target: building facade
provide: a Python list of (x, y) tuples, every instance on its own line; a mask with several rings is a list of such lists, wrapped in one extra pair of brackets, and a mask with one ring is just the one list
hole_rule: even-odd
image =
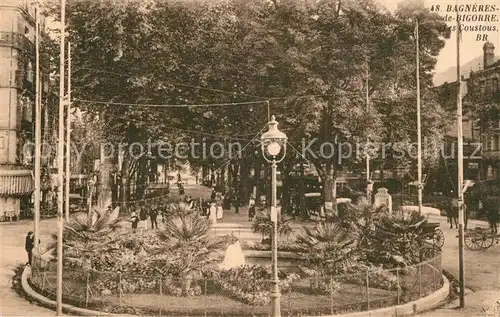
[[(19, 218), (20, 211), (24, 209), (23, 203), (29, 201), (34, 188), (33, 168), (34, 162), (34, 156), (35, 88), (35, 38), (36, 34), (35, 21), (35, 5), (33, 1), (25, 0), (1, 0), (0, 5), (0, 66), (0, 221), (10, 220)], [(41, 76), (42, 90), (47, 94), (49, 77)], [(44, 30), (44, 22), (41, 18), (40, 28)]]
[(500, 60), (496, 60), (495, 55), (495, 48), (492, 43), (486, 42), (483, 46), (483, 69), (471, 73), (467, 81), (468, 95), (463, 99), (473, 104), (474, 114), (479, 125), (481, 137), (482, 163), (480, 176), (481, 180), (500, 179), (500, 87), (499, 83), (500, 79)]

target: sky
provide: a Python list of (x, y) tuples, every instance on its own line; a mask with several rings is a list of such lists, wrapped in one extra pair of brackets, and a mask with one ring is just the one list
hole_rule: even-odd
[[(482, 47), (485, 42), (476, 40), (477, 32), (464, 32), (462, 34), (462, 42), (460, 50), (461, 60), (462, 65), (483, 54)], [(452, 32), (450, 39), (447, 40), (445, 46), (438, 57), (438, 61), (436, 67), (436, 73), (441, 73), (452, 67), (456, 67), (456, 33)], [(428, 0), (424, 0), (424, 5), (429, 8), (433, 5), (440, 5), (441, 12), (440, 13), (444, 18), (447, 5), (471, 5), (475, 4), (480, 5), (491, 5), (495, 4), (497, 8), (495, 12), (488, 13), (497, 15), (496, 20), (500, 21), (500, 1), (496, 0), (436, 0), (432, 1)], [(491, 26), (496, 25), (498, 31), (494, 32), (478, 32), (481, 34), (487, 34), (489, 42), (493, 43), (495, 47), (495, 55), (500, 55), (500, 26), (500, 22), (462, 22), (465, 25), (477, 25), (481, 24)], [(394, 10), (400, 2), (417, 1), (415, 0), (377, 0), (390, 10)], [(446, 22), (450, 25), (456, 25), (455, 21), (451, 22)], [(455, 12), (450, 12), (449, 15), (457, 16)], [(468, 14), (474, 14), (472, 12)]]

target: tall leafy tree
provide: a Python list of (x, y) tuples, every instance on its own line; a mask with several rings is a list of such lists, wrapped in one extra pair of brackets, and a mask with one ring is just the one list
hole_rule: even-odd
[[(74, 50), (74, 96), (79, 99), (100, 100), (104, 103), (80, 102), (80, 107), (103, 122), (106, 138), (127, 144), (151, 140), (176, 143), (194, 138), (205, 142), (208, 147), (215, 142), (239, 141), (244, 145), (267, 123), (267, 105), (289, 136), (291, 146), (300, 154), (289, 156), (282, 166), (285, 177), (299, 158), (313, 162), (324, 184), (325, 202), (333, 202), (332, 189), (338, 170), (356, 168), (367, 152), (377, 154), (365, 146), (366, 141), (411, 144), (416, 134), (407, 124), (416, 120), (415, 105), (415, 61), (414, 20), (420, 20), (423, 127), (424, 135), (440, 142), (444, 125), (442, 112), (430, 90), (432, 74), (438, 54), (450, 32), (438, 17), (420, 8), (404, 6), (392, 14), (370, 0), (356, 1), (331, 0), (316, 2), (230, 0), (214, 2), (190, 2), (83, 0), (68, 4), (68, 27)], [(261, 155), (250, 145), (240, 158), (229, 165), (235, 176), (241, 174), (240, 184), (246, 184), (251, 164)], [(170, 108), (114, 105), (110, 102), (163, 104), (202, 104), (256, 101), (263, 103), (239, 106)], [(215, 169), (231, 158), (226, 155), (221, 157), (190, 158), (190, 163)], [(371, 105), (367, 108), (365, 92), (367, 72)], [(124, 170), (140, 164), (124, 160)], [(392, 160), (385, 158), (378, 163), (382, 167)]]

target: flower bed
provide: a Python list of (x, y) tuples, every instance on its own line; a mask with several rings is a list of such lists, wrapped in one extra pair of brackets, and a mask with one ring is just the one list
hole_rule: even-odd
[[(103, 310), (120, 312), (131, 309), (137, 314), (189, 316), (252, 315), (266, 315), (273, 283), (270, 267), (271, 252), (269, 244), (248, 245), (242, 242), (247, 265), (226, 270), (221, 267), (222, 260), (233, 254), (241, 259), (241, 252), (223, 252), (238, 240), (233, 236), (213, 237), (209, 235), (210, 223), (187, 209), (185, 203), (175, 206), (177, 211), (167, 218), (164, 230), (136, 234), (111, 232), (109, 225), (102, 235), (96, 226), (87, 230), (87, 216), (83, 215), (80, 223), (76, 222), (72, 231), (66, 229), (65, 265), (71, 265), (64, 270), (65, 299), (86, 306), (101, 306)], [(313, 229), (307, 228), (291, 242), (281, 242), (278, 247), (279, 279), (282, 305), (288, 307), (289, 315), (321, 315), (386, 306), (409, 301), (424, 296), (441, 285), (440, 257), (418, 265), (418, 250), (413, 242), (421, 237), (416, 229), (422, 221), (421, 217), (378, 214), (368, 217), (363, 212), (364, 222), (357, 217), (339, 222), (326, 222)], [(44, 292), (55, 293), (55, 266), (48, 265), (45, 272), (35, 269), (32, 283)]]
[[(183, 293), (183, 283), (187, 280), (157, 276), (124, 276), (118, 272), (93, 272), (88, 279), (85, 272), (72, 269), (65, 269), (64, 279), (65, 283), (64, 301), (78, 306), (119, 313), (131, 313), (153, 315), (198, 316), (202, 315), (213, 316), (266, 316), (271, 286), (271, 273), (268, 267), (256, 266), (245, 266), (225, 271), (215, 272), (210, 276), (191, 280), (190, 294)], [(426, 295), (441, 286), (441, 275), (429, 269), (433, 262), (422, 264), (420, 271), (415, 267), (399, 270), (399, 281), (393, 271), (376, 268), (366, 272), (329, 277), (313, 278), (302, 278), (295, 274), (280, 273), (280, 283), (282, 311), (294, 316), (303, 314), (312, 315), (338, 313), (383, 307), (406, 302)], [(49, 266), (46, 272), (34, 270), (31, 282), (36, 290), (49, 297), (55, 298), (55, 266)], [(369, 292), (369, 303), (367, 303), (367, 292)], [(366, 280), (367, 276), (369, 280), (368, 286)]]
[[(241, 267), (235, 268), (222, 272), (219, 279), (214, 280), (216, 284), (233, 298), (247, 304), (256, 306), (268, 304), (270, 299), (269, 296), (269, 290), (271, 287), (272, 272), (268, 267), (258, 266), (250, 266), (246, 265)], [(287, 274), (282, 271), (279, 272), (280, 284), (280, 288), (283, 293), (290, 289), (292, 283), (300, 277), (295, 274)]]

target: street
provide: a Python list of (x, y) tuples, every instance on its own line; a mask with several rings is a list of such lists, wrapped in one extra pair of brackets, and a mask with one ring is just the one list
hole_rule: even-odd
[[(31, 303), (17, 295), (11, 288), (11, 283), (14, 272), (14, 268), (19, 264), (27, 262), (27, 257), (24, 248), (25, 236), (28, 231), (33, 230), (33, 221), (24, 220), (17, 222), (0, 224), (2, 246), (1, 257), (1, 295), (0, 316), (54, 316), (56, 312)], [(41, 235), (42, 248), (47, 245), (51, 238), (50, 234), (55, 232), (56, 219), (41, 220), (41, 225), (42, 237)]]
[[(466, 290), (465, 307), (463, 310), (457, 310), (458, 304), (458, 299), (446, 304), (443, 308), (436, 311), (418, 315), (418, 316), (435, 317), (442, 317), (465, 316), (469, 317), (482, 316), (485, 309), (493, 305), (500, 299), (500, 276), (498, 267), (500, 256), (500, 244), (495, 244), (487, 250), (471, 251), (465, 248), (464, 263), (464, 273)], [(458, 233), (456, 229), (449, 229), (449, 225), (444, 217), (435, 217), (441, 224), (441, 228), (445, 234), (445, 243), (443, 249), (443, 268), (454, 275), (453, 276), (458, 277), (458, 238), (456, 238)], [(488, 225), (483, 222), (470, 221), (469, 226), (472, 228), (478, 226), (485, 227)]]

